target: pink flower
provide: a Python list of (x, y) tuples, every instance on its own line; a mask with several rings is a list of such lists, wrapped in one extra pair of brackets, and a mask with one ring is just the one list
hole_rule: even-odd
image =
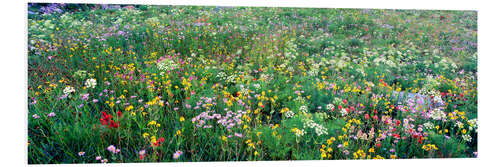
[(54, 117), (56, 114), (53, 112), (50, 113), (46, 116), (50, 117)]
[(40, 116), (36, 114), (34, 114), (31, 116), (35, 119), (36, 119), (40, 118)]
[(235, 133), (234, 136), (242, 138), (242, 134), (240, 133)]
[(113, 145), (111, 145), (107, 147), (107, 150), (111, 152), (116, 154), (116, 153), (120, 152), (120, 149), (118, 149)]

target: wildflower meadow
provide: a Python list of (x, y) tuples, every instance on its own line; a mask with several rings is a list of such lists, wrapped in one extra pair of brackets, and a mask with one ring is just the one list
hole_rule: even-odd
[(28, 164), (230, 161), (316, 160), (445, 158), (477, 158), (478, 121), (477, 116), (477, 11), (305, 8), (128, 5), (74, 4), (51, 4), (29, 3), (27, 16), (28, 40), (27, 154)]

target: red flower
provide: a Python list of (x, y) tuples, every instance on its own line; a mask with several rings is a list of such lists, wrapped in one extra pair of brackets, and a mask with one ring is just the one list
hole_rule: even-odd
[[(109, 128), (117, 128), (119, 127), (118, 122), (116, 122), (112, 120), (112, 116), (111, 114), (107, 114), (107, 113), (103, 111), (102, 113), (101, 111), (101, 118), (99, 120), (102, 126), (103, 125), (108, 125)], [(121, 113), (119, 110), (119, 115), (121, 115)]]
[(155, 146), (159, 146), (166, 140), (162, 137), (161, 137), (154, 143), (152, 144)]
[(118, 128), (119, 126), (118, 122), (119, 124), (118, 120), (117, 122), (114, 122), (112, 119), (109, 123), (108, 127), (111, 128)]
[(365, 114), (364, 116), (366, 121), (367, 120), (370, 118), (369, 114)]
[(122, 112), (119, 110), (117, 113), (118, 118), (119, 117), (122, 117)]
[(381, 145), (382, 144), (378, 143), (377, 142), (376, 147), (381, 147)]

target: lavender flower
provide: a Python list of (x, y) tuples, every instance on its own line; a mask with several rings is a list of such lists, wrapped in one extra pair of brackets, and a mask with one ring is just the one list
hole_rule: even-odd
[(178, 159), (183, 153), (183, 152), (179, 150), (177, 151), (173, 154), (173, 158), (176, 159)]
[(54, 117), (56, 114), (53, 112), (50, 113), (46, 116), (50, 117)]

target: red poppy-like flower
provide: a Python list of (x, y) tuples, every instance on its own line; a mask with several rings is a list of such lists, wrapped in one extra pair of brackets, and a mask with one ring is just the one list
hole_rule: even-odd
[[(101, 124), (102, 125), (106, 125), (110, 128), (117, 128), (119, 127), (119, 123), (118, 121), (116, 122), (112, 119), (112, 115), (111, 114), (107, 114), (107, 113), (103, 111), (102, 113), (101, 111), (101, 118), (99, 120)], [(121, 112), (118, 114), (121, 115)]]

